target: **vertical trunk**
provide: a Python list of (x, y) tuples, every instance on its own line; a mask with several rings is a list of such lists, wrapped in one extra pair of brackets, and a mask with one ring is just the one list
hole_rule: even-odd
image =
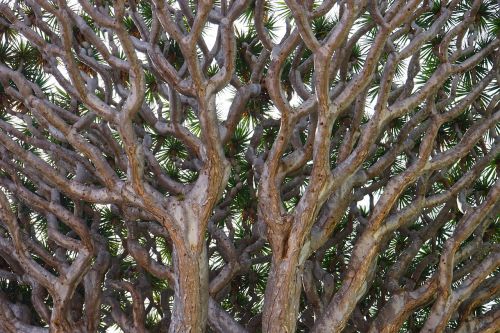
[(172, 320), (168, 333), (200, 333), (205, 331), (207, 321), (208, 301), (208, 260), (205, 246), (203, 245), (195, 248), (201, 248), (196, 250), (182, 247), (176, 248), (173, 252), (173, 262), (175, 271), (176, 279), (174, 287), (174, 300)]
[(264, 333), (291, 333), (295, 332), (299, 308), (301, 288), (301, 282), (303, 266), (299, 261), (298, 255), (294, 255), (286, 258), (279, 258), (273, 257), (269, 278), (266, 288), (263, 312), (262, 325)]
[(68, 291), (68, 287), (64, 285), (60, 284), (55, 288), (60, 288), (60, 294), (53, 296), (54, 304), (50, 320), (49, 329), (49, 333), (65, 333), (70, 332), (79, 333), (83, 331), (81, 323), (77, 323), (71, 318), (70, 309), (71, 305), (71, 301), (72, 295), (74, 290)]
[(68, 320), (64, 318), (60, 318), (60, 317), (56, 315), (52, 315), (51, 321), (49, 327), (49, 333), (64, 333), (71, 332), (78, 333), (82, 332), (80, 325), (76, 324), (71, 324)]

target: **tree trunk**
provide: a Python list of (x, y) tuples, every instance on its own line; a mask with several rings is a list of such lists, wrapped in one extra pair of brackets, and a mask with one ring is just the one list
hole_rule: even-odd
[(71, 301), (73, 294), (74, 289), (70, 292), (67, 290), (68, 286), (59, 285), (58, 287), (61, 288), (59, 295), (54, 295), (54, 305), (51, 316), (49, 326), (49, 333), (68, 333), (66, 332), (82, 333), (83, 329), (79, 323), (75, 323), (74, 319), (71, 318), (70, 309), (71, 305)]
[(272, 263), (268, 282), (266, 287), (262, 321), (263, 333), (293, 333), (296, 329), (296, 324), (298, 317), (301, 288), (301, 279), (303, 268), (303, 264), (299, 264), (299, 258), (293, 250), (293, 255), (283, 259), (274, 257)]
[(82, 332), (81, 328), (77, 325), (76, 324), (72, 325), (67, 319), (56, 316), (53, 315), (51, 319), (49, 330), (49, 333), (64, 333), (71, 332), (78, 333)]
[(177, 278), (174, 286), (174, 300), (172, 320), (168, 333), (200, 333), (205, 331), (207, 321), (208, 301), (208, 260), (205, 246), (199, 246), (197, 250), (186, 248), (176, 248), (173, 252), (173, 262), (175, 271)]

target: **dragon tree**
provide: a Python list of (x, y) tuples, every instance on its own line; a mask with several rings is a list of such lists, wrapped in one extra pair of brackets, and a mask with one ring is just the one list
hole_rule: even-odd
[(0, 332), (11, 333), (202, 333), (294, 333), (500, 332), (500, 1), (494, 0), (211, 0), (0, 0)]

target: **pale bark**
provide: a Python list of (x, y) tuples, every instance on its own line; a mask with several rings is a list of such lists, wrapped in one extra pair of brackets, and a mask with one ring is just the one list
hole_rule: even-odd
[(169, 332), (173, 333), (184, 332), (195, 333), (204, 332), (207, 320), (208, 300), (208, 265), (205, 247), (202, 247), (203, 251), (198, 253), (185, 249), (176, 249), (174, 253), (174, 271), (178, 277), (174, 283), (174, 290), (173, 319), (170, 325)]
[[(310, 1), (220, 0), (77, 1), (20, 0), (0, 3), (0, 276), (0, 330), (7, 332), (93, 332), (116, 325), (125, 332), (205, 332), (209, 329), (218, 332), (398, 332), (402, 330), (444, 333), (451, 321), (457, 321), (457, 332), (495, 332), (499, 322), (497, 306), (480, 315), (478, 309), (498, 297), (498, 219), (500, 190), (498, 156), (500, 37), (496, 34), (499, 4), (492, 1)], [(220, 102), (231, 94), (231, 105), (221, 113)], [(276, 36), (271, 26), (284, 26)], [(40, 81), (49, 76), (51, 88)]]
[(299, 312), (299, 304), (302, 285), (302, 273), (303, 265), (299, 264), (297, 255), (293, 254), (281, 259), (273, 259), (270, 270), (265, 296), (265, 301), (263, 309), (262, 326), (263, 332), (275, 333), (280, 332), (295, 332), (296, 328), (296, 324)]

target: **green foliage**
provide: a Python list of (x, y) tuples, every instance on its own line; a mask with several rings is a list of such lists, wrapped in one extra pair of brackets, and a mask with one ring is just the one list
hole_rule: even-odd
[[(260, 84), (260, 92), (249, 97), (239, 111), (241, 116), (230, 138), (220, 147), (230, 166), (228, 181), (209, 221), (206, 235), (211, 279), (228, 267), (228, 257), (219, 249), (222, 241), (230, 242), (239, 257), (253, 243), (256, 249), (244, 254), (246, 261), (218, 295), (212, 295), (231, 316), (246, 326), (260, 319), (270, 269), (272, 253), (259, 220), (258, 205), (262, 164), (275, 148), (284, 117), (276, 112), (276, 103), (269, 95), (267, 77), (271, 60), (264, 61), (261, 78), (252, 77), (257, 59), (267, 54), (255, 28), (255, 1), (251, 1), (234, 26), (235, 71), (228, 88), (217, 94), (217, 101), (232, 101), (240, 87), (250, 83)], [(447, 113), (476, 89), (498, 63), (498, 54), (492, 52), (472, 68), (449, 76), (427, 100), (381, 125), (379, 134), (370, 139), (366, 158), (359, 168), (363, 172), (375, 167), (386, 155), (394, 158), (384, 170), (346, 193), (352, 201), (340, 215), (330, 237), (307, 261), (314, 266), (315, 289), (319, 295), (340, 290), (354, 249), (388, 183), (405, 172), (419, 156), (427, 131), (417, 132), (413, 130), (433, 120), (424, 108), (428, 105), (439, 105), (451, 96), (452, 101), (436, 113)], [(154, 5), (147, 0), (127, 3), (127, 11), (135, 11), (135, 18), (128, 14), (120, 22), (127, 33), (138, 41), (137, 56), (143, 64), (145, 82), (143, 107), (133, 120), (133, 128), (139, 144), (147, 147), (158, 164), (158, 171), (180, 187), (190, 189), (200, 177), (201, 159), (180, 137), (188, 132), (194, 142), (205, 142), (196, 97), (179, 95), (179, 101), (166, 101), (170, 90), (176, 87), (165, 79), (165, 68), (153, 65), (150, 41), (141, 36), (139, 27), (162, 29)], [(152, 332), (163, 332), (173, 299), (171, 283), (145, 271), (127, 248), (132, 240), (150, 256), (150, 260), (165, 266), (174, 265), (171, 235), (149, 231), (165, 228), (158, 216), (134, 214), (114, 203), (99, 205), (61, 194), (59, 204), (99, 234), (94, 246), (101, 242), (114, 263), (107, 278), (148, 285), (146, 327)], [(46, 52), (21, 36), (0, 12), (0, 65), (21, 73), (54, 108), (75, 135), (96, 147), (120, 180), (128, 179), (126, 157), (124, 139), (115, 125), (97, 114), (84, 129), (76, 129), (77, 118), (94, 115), (89, 101), (78, 97), (74, 85), (65, 88), (62, 80), (69, 80), (67, 72), (60, 72), (62, 78), (48, 72)], [(424, 209), (382, 240), (375, 273), (359, 305), (359, 316), (373, 320), (391, 295), (385, 283), (404, 251), (416, 240), (421, 243), (396, 286), (401, 291), (420, 286), (439, 269), (437, 260), (463, 216), (454, 203)], [(78, 177), (72, 168), (87, 160), (86, 171), (101, 167), (88, 161), (89, 151), (79, 151), (52, 127), (47, 127), (42, 116), (26, 108), (24, 102), (7, 91), (20, 89), (12, 79), (0, 81), (0, 131), (7, 133), (7, 123), (22, 134), (9, 134), (14, 142), (45, 161), (70, 182)], [(83, 10), (77, 10), (78, 15), (109, 49), (106, 55), (85, 39), (84, 32), (75, 25), (71, 27), (72, 55), (85, 87), (97, 82), (92, 103), (102, 103), (118, 114), (131, 90), (131, 73), (119, 60), (128, 60), (120, 42)], [(354, 96), (350, 105), (334, 119), (327, 158), (332, 171), (344, 162), (339, 155), (352, 132), (366, 130), (376, 116), (372, 110), (382, 96), (381, 85), (385, 67), (391, 56), (407, 47), (417, 30), (429, 31), (443, 10), (442, 1), (435, 1), (415, 19), (415, 24), (399, 27), (397, 36), (385, 45), (373, 71), (369, 75), (368, 97), (359, 116), (354, 111), (359, 96)], [(410, 57), (400, 60), (390, 80), (390, 104), (419, 92), (444, 64), (439, 51), (447, 33), (462, 22), (473, 1), (459, 1), (457, 8), (436, 35), (423, 43), (417, 56), (418, 66), (410, 68)], [(400, 192), (389, 214), (412, 208), (416, 197), (445, 194), (498, 145), (499, 123), (481, 136), (466, 155), (446, 169), (431, 172), (413, 180)], [(366, 12), (355, 19), (352, 30), (367, 30), (348, 50), (342, 44), (330, 59), (339, 69), (327, 84), (332, 92), (362, 75), (381, 30), (370, 13)], [(465, 135), (494, 111), (485, 109), (500, 93), (497, 76), (469, 106), (439, 128), (433, 146), (434, 155), (459, 146)], [(470, 47), (454, 61), (459, 66), (477, 55), (500, 36), (500, 13), (497, 0), (482, 1), (471, 26), (463, 31), (462, 47)], [(315, 74), (325, 68), (315, 68), (311, 51), (302, 45), (286, 55), (280, 74), (283, 101), (296, 105), (301, 103), (293, 78), (298, 72), (306, 89), (315, 94)], [(48, 213), (34, 210), (15, 200), (11, 208), (22, 224), (22, 233), (30, 237), (32, 243), (55, 257), (58, 246), (49, 236)], [(277, 183), (282, 195), (282, 215), (294, 213), (310, 180), (313, 161), (309, 158), (301, 167), (283, 176)], [(188, 64), (179, 44), (172, 36), (162, 31), (155, 36), (155, 49), (180, 77), (181, 84), (191, 84)], [(278, 44), (286, 24), (296, 28), (294, 16), (285, 1), (264, 1), (262, 24), (272, 40)], [(478, 207), (498, 180), (500, 159), (499, 155), (490, 158), (463, 195), (467, 204)], [(43, 186), (46, 178), (30, 179), (23, 176), (23, 169), (32, 167), (10, 155), (14, 173), (0, 165), (0, 178), (19, 184), (40, 198), (50, 201), (51, 191)], [(59, 21), (45, 9), (40, 18), (54, 34), (50, 35), (36, 19), (36, 14), (27, 3), (20, 5), (18, 17), (28, 16), (32, 28), (48, 42), (60, 32)], [(279, 159), (283, 161), (315, 134), (316, 105), (314, 111), (293, 122), (303, 122), (293, 142), (286, 145)], [(341, 14), (336, 6), (327, 15), (309, 18), (313, 35), (322, 42), (338, 27)], [(174, 190), (160, 180), (154, 165), (147, 160), (144, 164), (146, 181), (168, 200), (187, 201), (186, 193)], [(0, 278), (0, 290), (11, 301), (31, 305), (32, 286)], [(424, 325), (432, 304), (425, 304), (409, 315), (400, 332), (416, 332)], [(209, 51), (210, 61), (200, 65), (205, 79), (212, 78), (223, 70), (222, 52)], [(132, 303), (130, 293), (104, 285), (104, 292), (115, 297), (121, 310), (130, 314)], [(309, 302), (303, 294), (300, 305), (299, 331), (308, 331), (307, 316), (315, 318)], [(500, 243), (500, 220), (497, 216), (485, 230), (483, 242)], [(192, 23), (172, 1), (167, 1), (178, 17), (171, 15), (189, 33)], [(112, 325), (110, 304), (102, 304), (100, 328), (103, 332)], [(113, 1), (91, 1), (92, 5), (114, 18)], [(58, 232), (75, 240), (81, 240), (67, 224), (58, 222)], [(432, 223), (446, 208), (451, 215), (434, 232)], [(217, 111), (221, 134), (226, 123), (227, 109), (223, 104)], [(86, 174), (82, 184), (97, 187), (106, 181)], [(31, 257), (51, 273), (60, 274), (35, 252)], [(398, 97), (409, 75), (415, 75), (414, 85)], [(453, 38), (445, 52), (450, 57), (457, 49), (457, 38)], [(359, 132), (351, 137), (353, 152), (362, 144)], [(192, 56), (203, 59), (206, 51), (199, 44)], [(75, 253), (71, 251), (56, 254), (72, 263)], [(407, 129), (408, 122), (423, 112), (424, 117)], [(68, 68), (62, 57), (55, 57), (58, 68)], [(188, 1), (195, 17), (199, 1)], [(11, 269), (0, 255), (0, 270)], [(61, 161), (61, 154), (70, 152), (72, 161)], [(9, 233), (0, 222), (0, 238)], [(33, 324), (46, 324), (35, 314)], [(343, 63), (335, 63), (345, 52), (348, 56)], [(232, 2), (214, 1), (215, 8)], [(31, 125), (23, 122), (23, 114), (31, 118)], [(409, 147), (395, 151), (401, 141)], [(204, 35), (218, 30), (207, 26)], [(110, 66), (111, 61), (122, 64), (121, 68)], [(50, 308), (52, 300), (48, 297), (43, 300)], [(455, 328), (460, 323), (452, 321), (448, 328)], [(312, 7), (317, 8), (323, 2), (313, 1)], [(83, 286), (74, 293), (81, 298)], [(456, 289), (462, 280), (456, 280), (452, 287)], [(463, 245), (473, 242), (474, 233)], [(357, 129), (351, 126), (358, 116)], [(332, 282), (331, 291), (324, 281)], [(364, 179), (361, 171), (355, 176)]]

